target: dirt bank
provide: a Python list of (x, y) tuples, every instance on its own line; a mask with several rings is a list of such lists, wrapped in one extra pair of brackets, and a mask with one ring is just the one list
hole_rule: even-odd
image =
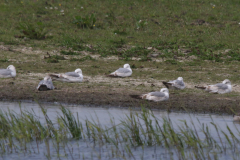
[(144, 100), (131, 98), (130, 95), (137, 95), (143, 93), (142, 91), (134, 90), (122, 85), (120, 86), (112, 86), (94, 85), (88, 82), (86, 82), (79, 84), (74, 84), (55, 82), (54, 83), (57, 88), (56, 90), (46, 91), (41, 92), (36, 90), (36, 84), (29, 81), (24, 81), (18, 82), (15, 80), (9, 80), (4, 80), (0, 86), (0, 99), (3, 100), (32, 100), (32, 101), (36, 100), (40, 102), (56, 102), (74, 104), (78, 104), (94, 106), (103, 106), (126, 107), (138, 107), (145, 106), (149, 108), (156, 109), (166, 110), (171, 111), (184, 111), (206, 113), (223, 113), (232, 114), (232, 110), (238, 111), (240, 102), (239, 97), (233, 97), (225, 95), (209, 94), (202, 91), (194, 93), (191, 93), (179, 91), (170, 91), (170, 97), (169, 101), (163, 102), (151, 102)]

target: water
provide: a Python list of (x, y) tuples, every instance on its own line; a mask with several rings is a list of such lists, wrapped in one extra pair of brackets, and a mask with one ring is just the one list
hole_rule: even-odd
[[(35, 141), (27, 145), (31, 147), (26, 151), (20, 151), (6, 154), (2, 154), (0, 158), (8, 160), (9, 159), (22, 159), (26, 160), (51, 159), (123, 159), (124, 155), (128, 159), (178, 159), (178, 156), (175, 150), (166, 148), (159, 146), (143, 146), (136, 147), (128, 146), (131, 148), (133, 156), (126, 156), (126, 146), (122, 148), (121, 153), (116, 151), (114, 145), (110, 143), (106, 144), (95, 143), (91, 140), (69, 140), (61, 144), (59, 152), (57, 151), (55, 142), (50, 139), (46, 142), (39, 143), (37, 148)], [(213, 137), (216, 137), (216, 141), (219, 145), (221, 142), (218, 137), (218, 133), (212, 124), (213, 121), (218, 127), (218, 129), (228, 133), (227, 126), (232, 130), (234, 134), (239, 135), (239, 133), (236, 129), (240, 125), (232, 121), (233, 117), (228, 115), (220, 116), (221, 115), (198, 114), (174, 113), (169, 113), (162, 111), (153, 111), (154, 115), (159, 119), (160, 124), (163, 122), (162, 118), (165, 117), (169, 118), (172, 122), (174, 129), (179, 130), (186, 120), (190, 127), (195, 126), (200, 138), (204, 138), (204, 135), (200, 129), (203, 124), (209, 126), (209, 131)], [(130, 115), (130, 110), (127, 109), (115, 108), (87, 107), (81, 106), (65, 106), (69, 108), (74, 115), (80, 117), (80, 121), (84, 124), (86, 119), (101, 125), (102, 126), (111, 127), (113, 118), (116, 125), (120, 123), (125, 117)], [(21, 110), (33, 110), (38, 117), (40, 118), (42, 123), (45, 123), (44, 116), (38, 104), (34, 103), (21, 103), (21, 108), (19, 107), (19, 103), (9, 102), (0, 102), (0, 106), (3, 111), (12, 110), (17, 113), (21, 113)], [(46, 108), (48, 116), (52, 121), (56, 121), (57, 116), (61, 114), (59, 105), (49, 104), (43, 104), (44, 108)], [(219, 159), (227, 159), (232, 156), (232, 152), (231, 150), (217, 157)], [(47, 144), (49, 144), (51, 158), (48, 157)], [(141, 112), (139, 109), (132, 112)], [(211, 152), (215, 152), (214, 148)], [(214, 154), (210, 156), (213, 158)], [(240, 157), (236, 155), (237, 159)], [(187, 149), (185, 153), (188, 153)], [(120, 148), (121, 144), (119, 144)]]

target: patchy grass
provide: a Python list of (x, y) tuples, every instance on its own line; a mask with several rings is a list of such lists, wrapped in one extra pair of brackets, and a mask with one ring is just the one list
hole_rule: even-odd
[[(95, 51), (105, 50), (105, 55), (115, 54), (130, 57), (136, 56), (136, 54), (126, 54), (124, 50), (119, 51), (118, 48), (122, 48), (125, 45), (146, 47), (147, 46), (152, 46), (164, 53), (164, 57), (185, 56), (185, 51), (189, 56), (194, 55), (199, 57), (204, 60), (213, 60), (219, 62), (225, 61), (240, 60), (239, 55), (239, 38), (240, 34), (239, 30), (238, 9), (240, 4), (235, 1), (198, 1), (155, 1), (115, 1), (78, 1), (68, 2), (57, 0), (50, 2), (24, 0), (20, 2), (14, 1), (10, 2), (6, 1), (0, 3), (1, 13), (1, 25), (0, 29), (1, 39), (6, 44), (21, 44), (14, 36), (22, 32), (25, 36), (34, 39), (43, 39), (47, 37), (52, 37), (41, 42), (40, 46), (49, 45), (57, 45), (71, 47), (76, 50), (86, 50), (82, 43), (88, 44), (92, 45)], [(40, 42), (29, 40), (31, 41), (27, 43), (35, 44)], [(139, 53), (143, 57), (145, 52)]]

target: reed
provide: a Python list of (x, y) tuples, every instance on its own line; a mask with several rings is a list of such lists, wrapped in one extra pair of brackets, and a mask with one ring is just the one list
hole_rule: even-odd
[[(157, 118), (152, 111), (143, 107), (140, 112), (131, 111), (123, 117), (118, 125), (113, 117), (110, 118), (111, 125), (107, 126), (103, 126), (98, 120), (87, 120), (81, 122), (78, 114), (74, 115), (68, 108), (61, 106), (58, 115), (55, 120), (51, 120), (47, 114), (47, 110), (40, 105), (44, 119), (39, 118), (34, 111), (21, 110), (19, 114), (9, 110), (5, 112), (0, 109), (0, 153), (3, 155), (20, 152), (25, 153), (39, 153), (43, 151), (38, 146), (45, 143), (45, 155), (50, 160), (52, 156), (52, 152), (54, 149), (58, 157), (63, 155), (70, 159), (75, 159), (76, 151), (79, 154), (78, 159), (85, 159), (85, 154), (80, 154), (79, 144), (84, 143), (92, 150), (92, 156), (97, 155), (97, 159), (115, 158), (130, 159), (144, 159), (145, 148), (152, 147), (157, 155), (158, 149), (163, 149), (176, 155), (180, 159), (217, 159), (222, 156), (228, 154), (236, 158), (239, 156), (238, 148), (240, 147), (239, 134), (239, 130), (234, 131), (228, 126), (226, 126), (226, 131), (221, 130), (213, 121), (210, 126), (203, 124), (198, 120), (198, 125), (191, 120), (190, 122), (182, 121), (181, 125), (175, 126), (173, 122), (167, 117)], [(217, 136), (214, 136), (209, 130), (210, 128), (216, 130)], [(141, 155), (137, 155), (135, 150), (141, 148)], [(106, 152), (107, 154), (102, 154)]]

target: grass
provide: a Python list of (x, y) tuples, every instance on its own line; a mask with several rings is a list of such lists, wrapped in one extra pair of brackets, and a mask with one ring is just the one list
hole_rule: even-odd
[[(106, 1), (102, 2), (96, 1), (82, 1), (80, 2), (76, 0), (71, 3), (59, 0), (45, 3), (45, 2), (25, 0), (20, 2), (16, 1), (9, 2), (7, 1), (0, 3), (2, 21), (0, 30), (2, 35), (1, 40), (7, 44), (10, 40), (19, 43), (13, 37), (21, 32), (31, 39), (43, 39), (45, 40), (39, 43), (51, 45), (62, 45), (64, 42), (68, 47), (75, 46), (74, 49), (82, 51), (82, 47), (78, 48), (74, 43), (83, 41), (93, 46), (95, 50), (99, 50), (99, 45), (106, 49), (107, 55), (112, 54), (112, 50), (116, 49), (124, 45), (145, 47), (152, 46), (164, 53), (164, 57), (172, 57), (179, 49), (186, 48), (190, 50), (190, 55), (194, 55), (199, 57), (204, 60), (213, 60), (221, 63), (223, 58), (229, 61), (235, 60), (239, 60), (238, 52), (239, 44), (239, 30), (238, 9), (240, 4), (236, 1), (206, 1), (202, 2), (198, 1), (180, 1), (175, 0), (170, 2), (166, 1), (130, 1), (113, 1)], [(231, 53), (223, 54), (219, 52), (225, 53), (225, 49), (231, 49)], [(53, 37), (49, 39), (44, 39), (47, 36)], [(135, 54), (130, 54), (129, 57), (135, 56)], [(119, 54), (125, 54), (121, 50)], [(138, 53), (143, 56), (146, 53)], [(37, 43), (31, 41), (28, 43)]]
[[(38, 146), (44, 142), (47, 150), (47, 157), (51, 158), (50, 146), (55, 145), (54, 149), (56, 150), (57, 156), (61, 156), (62, 152), (61, 148), (69, 149), (69, 143), (73, 140), (75, 144), (80, 143), (84, 143), (91, 144), (95, 147), (103, 148), (111, 145), (111, 150), (106, 151), (111, 153), (112, 158), (125, 158), (130, 157), (134, 159), (138, 156), (134, 154), (134, 148), (142, 148), (144, 155), (144, 147), (150, 147), (162, 150), (170, 151), (177, 155), (178, 159), (204, 159), (207, 157), (217, 159), (226, 154), (230, 156), (233, 150), (236, 150), (232, 156), (234, 157), (238, 157), (240, 152), (236, 151), (240, 144), (238, 130), (234, 131), (227, 126), (225, 132), (221, 129), (213, 122), (211, 122), (210, 126), (203, 124), (198, 120), (199, 124), (195, 124), (191, 119), (190, 122), (182, 121), (181, 125), (174, 127), (171, 119), (164, 117), (161, 119), (156, 118), (154, 114), (149, 110), (143, 107), (140, 112), (130, 111), (130, 114), (121, 119), (120, 124), (115, 124), (114, 118), (109, 119), (111, 126), (103, 126), (97, 121), (91, 121), (87, 119), (82, 123), (79, 119), (83, 117), (76, 116), (68, 109), (62, 106), (61, 107), (57, 117), (53, 120), (50, 119), (47, 114), (47, 110), (42, 107), (42, 112), (45, 118), (45, 123), (41, 122), (42, 120), (38, 117), (34, 111), (29, 111), (23, 110), (18, 114), (13, 111), (0, 112), (0, 151), (1, 155), (16, 153), (21, 152), (31, 154), (32, 147), (35, 145), (39, 153)], [(209, 128), (215, 129), (217, 134), (213, 135)], [(74, 153), (69, 151), (69, 157), (73, 157)]]

